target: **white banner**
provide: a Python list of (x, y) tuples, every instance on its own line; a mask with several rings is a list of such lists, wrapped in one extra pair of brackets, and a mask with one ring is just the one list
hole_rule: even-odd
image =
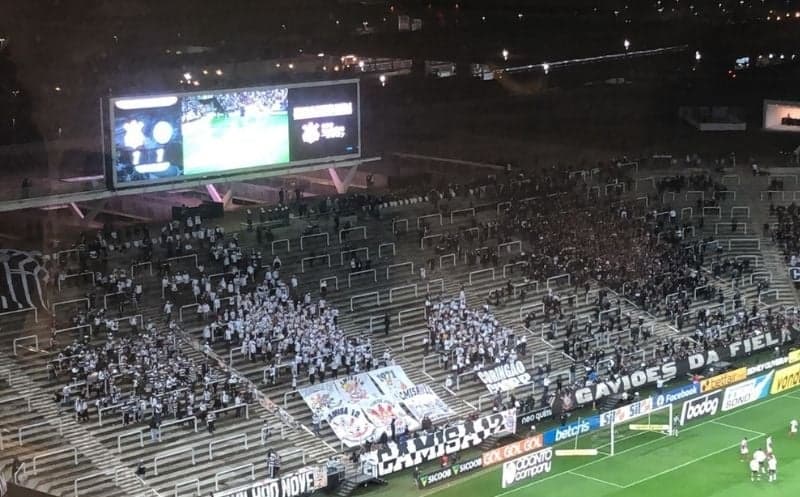
[(363, 410), (367, 417), (374, 425), (376, 429), (376, 439), (381, 433), (386, 432), (388, 436), (392, 436), (391, 427), (392, 420), (395, 420), (395, 429), (397, 433), (408, 430), (415, 431), (420, 428), (420, 423), (406, 413), (395, 399), (388, 396), (383, 396), (376, 399), (371, 399), (367, 402), (361, 404)]
[(519, 482), (523, 481), (548, 473), (552, 470), (552, 466), (553, 450), (551, 446), (542, 450), (521, 457), (503, 464), (502, 479), (502, 488), (507, 488)]
[(402, 368), (398, 366), (390, 366), (367, 373), (384, 393), (391, 396), (398, 396), (400, 392), (404, 391), (414, 386), (414, 383), (409, 380)]
[(399, 393), (399, 397), (405, 406), (414, 417), (420, 421), (426, 416), (434, 422), (448, 417), (455, 414), (427, 384), (420, 384), (405, 390)]
[(521, 386), (530, 384), (532, 380), (531, 376), (527, 371), (525, 365), (520, 361), (516, 361), (512, 363), (506, 363), (478, 372), (478, 377), (487, 387), (491, 393), (504, 392), (513, 390)]
[(328, 415), (328, 422), (331, 428), (340, 440), (348, 447), (353, 447), (361, 445), (368, 439), (372, 437), (375, 431), (375, 427), (366, 417), (361, 409), (356, 407), (343, 407), (330, 411)]
[(381, 393), (377, 388), (368, 374), (362, 373), (363, 374), (354, 375), (332, 381), (335, 383), (344, 404), (360, 404), (380, 397)]
[(302, 468), (296, 472), (287, 474), (278, 479), (266, 479), (247, 486), (213, 493), (211, 497), (299, 497), (315, 491), (324, 489), (328, 487), (327, 471), (324, 466)]
[(319, 412), (321, 416), (326, 417), (328, 413), (332, 410), (343, 406), (343, 399), (333, 381), (319, 384), (310, 386), (299, 390), (301, 396), (312, 411), (313, 412)]

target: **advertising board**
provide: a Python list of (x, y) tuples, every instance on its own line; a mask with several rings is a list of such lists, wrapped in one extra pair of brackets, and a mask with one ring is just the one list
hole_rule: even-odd
[(553, 449), (549, 447), (542, 450), (526, 455), (514, 460), (506, 462), (503, 465), (501, 485), (504, 489), (526, 480), (551, 472), (552, 468)]

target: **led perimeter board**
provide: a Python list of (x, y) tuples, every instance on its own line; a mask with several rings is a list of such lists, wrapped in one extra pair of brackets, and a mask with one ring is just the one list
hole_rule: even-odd
[(293, 167), (361, 157), (360, 106), (360, 91), (358, 79), (330, 82), (322, 82), (133, 97), (113, 98), (109, 103), (111, 141), (110, 187), (115, 189), (158, 183), (176, 183), (189, 180), (220, 178), (253, 171), (290, 172)]

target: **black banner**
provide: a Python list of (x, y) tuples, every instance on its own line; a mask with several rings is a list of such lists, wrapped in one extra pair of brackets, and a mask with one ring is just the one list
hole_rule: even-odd
[(546, 405), (546, 407), (524, 413), (518, 416), (517, 421), (517, 426), (519, 430), (521, 427), (527, 428), (553, 417), (554, 413), (552, 407)]
[(421, 489), (446, 481), (468, 472), (474, 471), (482, 467), (482, 457), (478, 457), (464, 462), (457, 463), (439, 470), (423, 474), (418, 475), (416, 479), (418, 488)]
[(417, 466), (427, 461), (433, 460), (447, 454), (451, 454), (477, 446), (494, 434), (505, 432), (512, 433), (516, 431), (516, 411), (513, 409), (488, 415), (473, 421), (469, 420), (454, 426), (449, 426), (431, 433), (419, 431), (402, 445), (391, 442), (379, 448), (375, 453), (378, 475), (382, 476)]
[[(700, 370), (719, 361), (736, 361), (752, 354), (772, 349), (782, 344), (781, 335), (777, 331), (753, 336), (731, 343), (726, 346), (691, 355), (685, 359), (678, 361), (670, 361), (663, 364), (636, 370), (617, 376), (613, 379), (577, 389), (558, 396), (553, 400), (552, 408), (556, 415), (597, 401), (605, 397), (644, 387), (655, 383), (659, 380), (668, 381), (691, 372)], [(783, 336), (783, 343), (795, 340), (798, 335), (798, 331), (792, 330)]]

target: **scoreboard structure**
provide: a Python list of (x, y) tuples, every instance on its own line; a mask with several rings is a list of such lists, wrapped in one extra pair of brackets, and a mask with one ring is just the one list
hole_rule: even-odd
[(329, 167), (332, 162), (359, 159), (361, 155), (360, 85), (358, 80), (335, 81), (115, 98), (109, 100), (110, 160), (107, 166), (107, 182), (110, 189), (119, 189), (243, 177), (278, 175)]

